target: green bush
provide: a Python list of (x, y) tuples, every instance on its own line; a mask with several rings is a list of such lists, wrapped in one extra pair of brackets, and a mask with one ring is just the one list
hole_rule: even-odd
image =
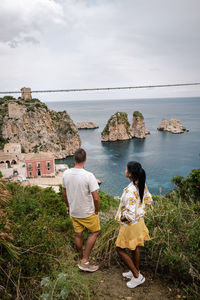
[[(9, 281), (7, 293), (15, 294), (15, 285), (18, 281), (19, 274), (24, 278), (20, 284), (22, 294), (26, 290), (28, 284), (30, 293), (34, 293), (35, 286), (37, 281), (40, 281), (42, 277), (54, 271), (59, 262), (59, 257), (63, 255), (68, 256), (66, 244), (70, 245), (73, 241), (73, 230), (71, 220), (66, 214), (66, 208), (60, 194), (56, 194), (51, 188), (42, 189), (37, 186), (29, 187), (24, 187), (16, 183), (8, 183), (7, 188), (11, 196), (9, 203), (7, 205), (7, 216), (10, 221), (14, 225), (12, 229), (13, 243), (16, 249), (20, 249), (18, 262), (13, 261), (9, 257), (4, 255), (4, 271), (0, 270), (0, 277), (2, 285)], [(36, 279), (32, 283), (27, 279), (32, 277)], [(30, 294), (28, 299), (32, 299)], [(7, 279), (5, 275), (7, 273)], [(35, 291), (37, 293), (40, 291)], [(1, 291), (0, 294), (1, 299)]]
[(119, 204), (119, 201), (115, 199), (110, 195), (104, 192), (100, 189), (98, 192), (100, 199), (100, 211), (103, 212), (107, 212), (111, 209), (113, 208), (117, 208)]
[(59, 300), (64, 299), (62, 300), (71, 299), (91, 299), (91, 290), (92, 292), (91, 283), (92, 281), (90, 277), (86, 277), (82, 276), (73, 262), (73, 256), (70, 260), (68, 257), (63, 264), (62, 271), (52, 273), (51, 276), (42, 278), (41, 283), (42, 291), (41, 295), (38, 299), (45, 300), (57, 299)]
[(21, 152), (22, 153), (26, 153), (25, 149), (22, 145)]
[(147, 226), (150, 231), (152, 238), (150, 242), (146, 243), (146, 247), (148, 251), (149, 260), (154, 268), (164, 273), (175, 280), (190, 285), (194, 293), (196, 289), (196, 285), (200, 283), (198, 280), (198, 276), (200, 276), (200, 260), (199, 256), (200, 236), (200, 228), (199, 205), (192, 203), (188, 204), (188, 203), (175, 197), (171, 198), (160, 197), (159, 200), (155, 201), (154, 206), (152, 211), (148, 211), (146, 218), (146, 222)]
[(7, 101), (12, 100), (15, 98), (12, 96), (4, 96), (3, 99)]
[(172, 178), (172, 181), (175, 185), (175, 190), (176, 194), (186, 201), (191, 201), (191, 200), (195, 202), (200, 202), (200, 169), (195, 169), (188, 175), (189, 176), (185, 178), (181, 176), (177, 176)]
[(141, 112), (137, 111), (136, 110), (133, 114), (133, 117), (139, 117), (143, 119), (144, 119), (144, 118)]

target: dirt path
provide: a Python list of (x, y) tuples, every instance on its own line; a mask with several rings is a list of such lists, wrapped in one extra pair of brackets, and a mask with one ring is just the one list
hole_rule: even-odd
[(97, 287), (96, 294), (94, 298), (96, 300), (104, 300), (102, 299), (109, 300), (135, 300), (140, 299), (147, 300), (163, 300), (176, 299), (176, 296), (170, 295), (170, 291), (169, 284), (158, 279), (153, 279), (153, 275), (147, 272), (142, 272), (146, 279), (146, 281), (141, 285), (134, 289), (127, 288), (126, 283), (127, 280), (123, 278), (121, 274), (124, 270), (121, 266), (112, 266), (108, 269), (104, 269), (99, 270), (93, 274), (93, 278), (97, 283)]

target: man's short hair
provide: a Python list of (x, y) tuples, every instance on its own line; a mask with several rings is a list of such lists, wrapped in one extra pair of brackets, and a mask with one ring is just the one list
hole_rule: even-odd
[(76, 150), (74, 156), (74, 158), (75, 162), (80, 163), (85, 161), (86, 159), (86, 151), (84, 149), (80, 148)]

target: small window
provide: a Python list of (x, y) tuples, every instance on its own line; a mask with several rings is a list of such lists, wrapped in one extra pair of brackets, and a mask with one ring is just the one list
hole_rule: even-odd
[(31, 170), (32, 170), (32, 164), (30, 163), (28, 163), (28, 169)]
[(32, 172), (29, 172), (29, 175), (32, 176)]
[(50, 162), (47, 162), (47, 170), (50, 170), (51, 167)]
[(40, 162), (37, 162), (37, 169), (40, 169)]

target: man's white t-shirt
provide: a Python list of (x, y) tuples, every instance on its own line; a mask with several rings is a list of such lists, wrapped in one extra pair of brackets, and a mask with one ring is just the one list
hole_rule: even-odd
[(95, 211), (94, 202), (91, 193), (95, 191), (100, 188), (99, 187), (97, 180), (93, 174), (81, 168), (73, 168), (66, 170), (63, 174), (63, 189), (65, 187), (70, 209), (70, 216), (78, 218), (85, 218), (91, 216)]

